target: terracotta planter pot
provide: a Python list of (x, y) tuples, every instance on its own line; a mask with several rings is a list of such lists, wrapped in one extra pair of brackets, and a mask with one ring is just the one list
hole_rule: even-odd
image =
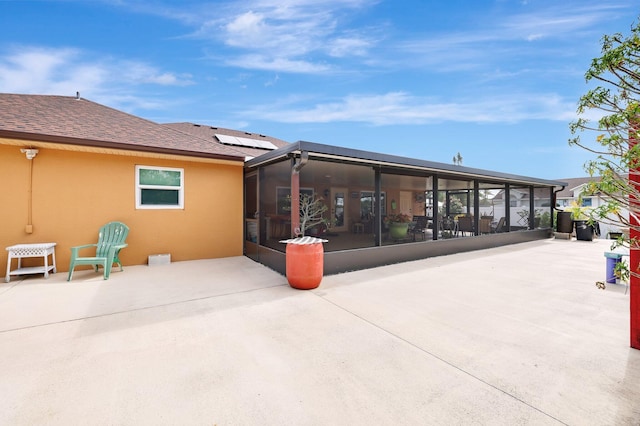
[(286, 273), (287, 279), (291, 287), (304, 290), (313, 289), (318, 287), (323, 277), (324, 255), (323, 242), (328, 241), (310, 237), (303, 237), (290, 240), (287, 240), (286, 255)]

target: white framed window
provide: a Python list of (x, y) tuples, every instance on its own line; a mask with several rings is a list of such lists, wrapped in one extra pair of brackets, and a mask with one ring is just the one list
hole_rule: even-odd
[(184, 209), (184, 170), (185, 169), (136, 165), (135, 170), (136, 200), (136, 209)]

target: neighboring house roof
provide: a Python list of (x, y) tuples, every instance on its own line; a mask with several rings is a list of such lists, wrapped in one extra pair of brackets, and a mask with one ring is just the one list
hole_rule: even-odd
[(244, 161), (245, 153), (231, 147), (138, 117), (114, 109), (79, 97), (40, 95), (6, 94), (0, 93), (0, 137), (31, 141), (41, 141), (53, 143), (149, 152), (239, 161)]
[(557, 198), (577, 198), (582, 190), (584, 185), (592, 181), (598, 181), (600, 178), (588, 177), (581, 177), (577, 178), (560, 179), (568, 184), (562, 191), (557, 193)]
[[(510, 190), (509, 195), (512, 200), (517, 199), (529, 199), (529, 188), (511, 187)], [(550, 196), (548, 188), (544, 188), (534, 187), (534, 199), (543, 200), (549, 198)], [(505, 190), (499, 190), (491, 199), (497, 201), (502, 201), (505, 197)]]
[[(184, 132), (196, 136), (209, 140), (213, 140), (220, 144), (224, 144), (220, 139), (219, 135), (225, 135), (245, 139), (268, 142), (278, 148), (290, 145), (286, 141), (261, 134), (247, 132), (206, 125), (185, 122), (181, 123), (168, 123), (164, 125)], [(257, 148), (253, 148), (246, 146), (241, 146), (233, 145), (234, 149), (244, 153), (248, 157), (257, 157), (271, 150), (267, 148), (263, 149)]]

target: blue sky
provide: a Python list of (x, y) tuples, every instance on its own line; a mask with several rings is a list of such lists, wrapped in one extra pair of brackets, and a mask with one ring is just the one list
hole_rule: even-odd
[(577, 99), (589, 89), (583, 77), (592, 59), (599, 56), (601, 35), (628, 31), (640, 14), (637, 0), (442, 0), (339, 0), (147, 1), (108, 0), (20, 1), (0, 0), (0, 92), (80, 96), (158, 122), (192, 122), (266, 134), (290, 141), (303, 140), (448, 163), (460, 151), (465, 166), (551, 179), (584, 176), (583, 164), (591, 155), (568, 144), (568, 123), (575, 118)]

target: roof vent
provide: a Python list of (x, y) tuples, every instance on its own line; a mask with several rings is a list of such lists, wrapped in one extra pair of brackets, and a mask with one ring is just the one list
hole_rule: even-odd
[(74, 99), (78, 100), (82, 99), (80, 97), (80, 93), (78, 90), (76, 93), (76, 98)]
[(202, 127), (198, 124), (193, 124), (194, 127)]

